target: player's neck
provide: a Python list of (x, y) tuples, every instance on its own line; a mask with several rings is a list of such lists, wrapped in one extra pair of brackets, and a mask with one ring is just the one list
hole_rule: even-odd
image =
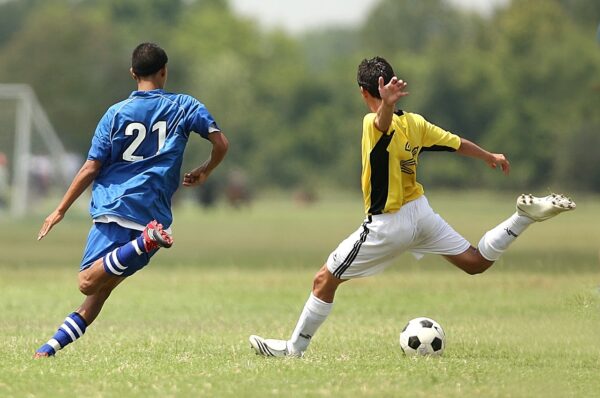
[(138, 87), (138, 91), (149, 91), (158, 89), (162, 89), (165, 87), (164, 86), (155, 81), (151, 80), (139, 80), (137, 85)]
[(371, 98), (366, 99), (366, 103), (371, 112), (376, 113), (379, 108), (380, 104), (381, 104), (381, 100), (373, 97), (369, 97)]

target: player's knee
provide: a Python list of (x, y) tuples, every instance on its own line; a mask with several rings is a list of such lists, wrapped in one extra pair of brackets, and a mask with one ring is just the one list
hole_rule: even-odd
[(329, 272), (326, 267), (322, 267), (316, 274), (313, 280), (313, 290), (319, 290), (324, 288), (328, 285), (329, 279)]
[(80, 281), (79, 284), (79, 289), (81, 293), (87, 296), (95, 293), (95, 288), (90, 284), (84, 281)]
[(474, 259), (466, 264), (461, 268), (470, 275), (475, 275), (483, 273), (493, 265), (493, 262), (482, 258), (480, 259)]
[(82, 294), (87, 295), (85, 296), (91, 295), (97, 292), (97, 287), (95, 283), (93, 282), (89, 276), (80, 274), (79, 277), (79, 289)]
[(316, 274), (313, 280), (313, 287), (312, 291), (315, 296), (324, 301), (328, 302), (332, 302), (336, 292), (337, 288), (344, 280), (341, 280), (332, 275), (325, 265)]

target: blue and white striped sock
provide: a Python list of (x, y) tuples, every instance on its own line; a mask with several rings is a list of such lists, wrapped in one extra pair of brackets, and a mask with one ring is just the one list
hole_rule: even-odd
[(86, 321), (78, 313), (74, 312), (66, 316), (64, 323), (59, 328), (52, 338), (45, 344), (40, 347), (36, 352), (39, 353), (46, 353), (50, 356), (53, 356), (59, 350), (83, 336), (87, 327)]
[(103, 261), (104, 268), (107, 273), (112, 275), (119, 276), (125, 272), (129, 266), (131, 261), (146, 252), (143, 237), (139, 235), (139, 237), (128, 243), (116, 249), (104, 256)]

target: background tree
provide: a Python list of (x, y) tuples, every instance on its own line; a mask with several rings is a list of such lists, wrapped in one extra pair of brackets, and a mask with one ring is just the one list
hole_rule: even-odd
[[(279, 30), (265, 31), (252, 20), (234, 14), (225, 0), (91, 0), (83, 2), (60, 0), (22, 0), (0, 2), (0, 75), (3, 82), (31, 83), (69, 150), (85, 154), (98, 119), (110, 104), (127, 97), (135, 87), (127, 72), (132, 48), (141, 41), (157, 41), (166, 47), (171, 58), (168, 90), (187, 92), (203, 100), (232, 140), (229, 160), (219, 172), (226, 173), (229, 168), (243, 170), (255, 184), (264, 187), (328, 186), (338, 189), (358, 189), (360, 126), (366, 109), (357, 93), (356, 68), (361, 59), (379, 55), (389, 58), (400, 77), (408, 81), (411, 95), (401, 101), (400, 108), (425, 115), (430, 121), (509, 156), (514, 167), (511, 179), (501, 179), (493, 171), (473, 166), (472, 161), (446, 154), (422, 154), (419, 179), (454, 188), (473, 187), (522, 189), (569, 188), (599, 191), (600, 159), (592, 149), (600, 133), (600, 48), (595, 39), (600, 8), (596, 0), (515, 0), (487, 17), (462, 11), (444, 0), (380, 0), (361, 26), (340, 29), (324, 27), (295, 38)], [(193, 139), (185, 163), (197, 163), (206, 155), (203, 143)]]

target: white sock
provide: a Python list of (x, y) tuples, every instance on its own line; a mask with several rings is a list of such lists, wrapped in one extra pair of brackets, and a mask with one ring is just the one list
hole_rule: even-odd
[(302, 352), (306, 351), (311, 339), (314, 335), (319, 327), (325, 320), (331, 311), (334, 303), (326, 303), (315, 296), (311, 293), (304, 307), (296, 326), (288, 343), (288, 350), (295, 352)]
[(478, 249), (483, 257), (491, 261), (495, 261), (507, 250), (509, 246), (527, 227), (535, 222), (529, 218), (515, 213), (506, 220), (484, 234), (478, 245)]

